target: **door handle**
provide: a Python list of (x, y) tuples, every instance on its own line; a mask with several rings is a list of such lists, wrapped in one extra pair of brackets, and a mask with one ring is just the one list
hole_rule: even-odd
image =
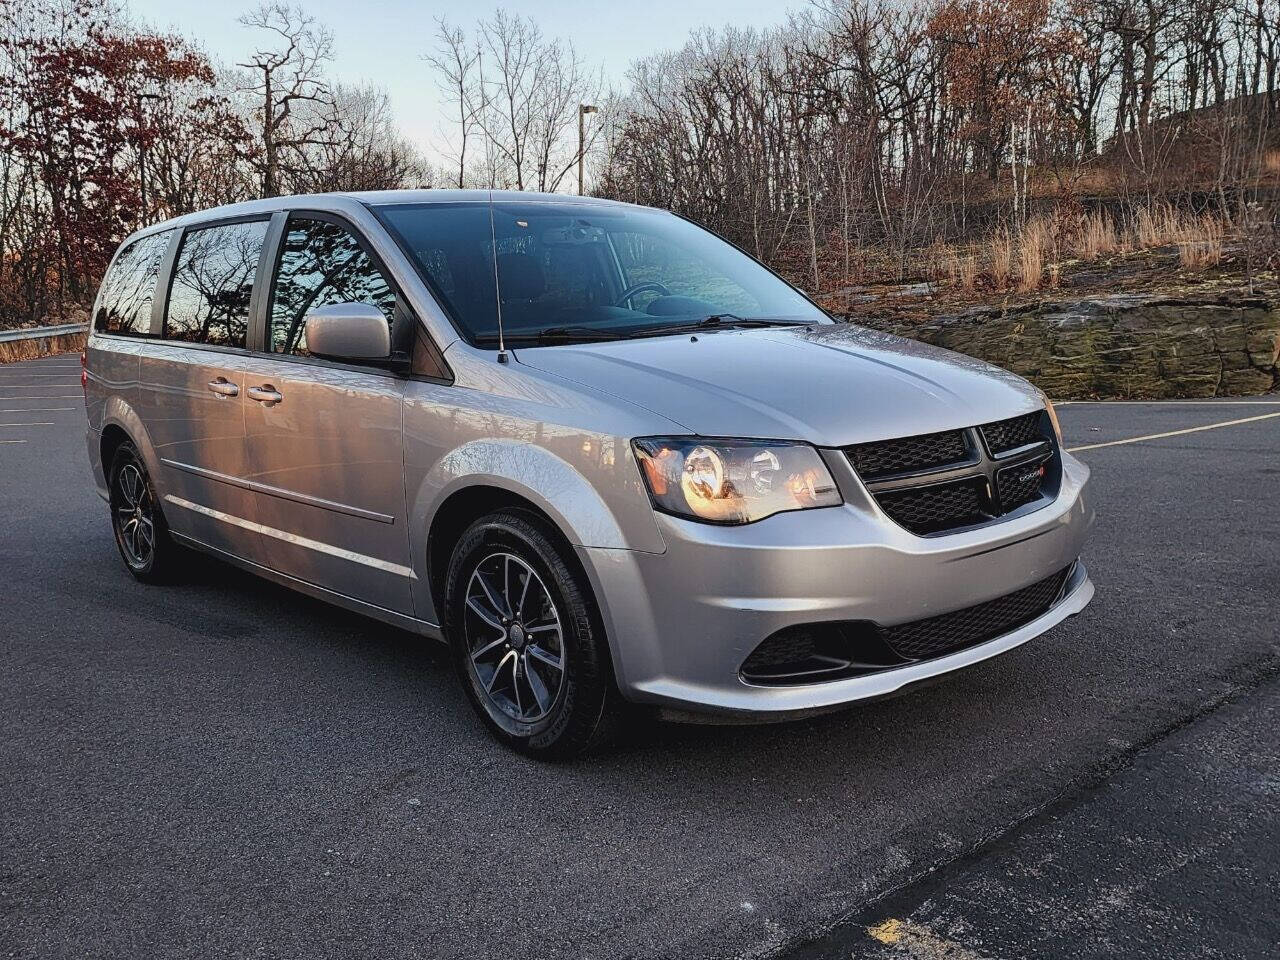
[(247, 392), (247, 396), (252, 400), (260, 402), (269, 406), (280, 403), (283, 399), (282, 394), (269, 384), (261, 386), (250, 387)]
[(220, 397), (227, 398), (238, 396), (240, 391), (237, 384), (229, 382), (223, 377), (219, 377), (208, 383), (208, 389), (212, 392)]

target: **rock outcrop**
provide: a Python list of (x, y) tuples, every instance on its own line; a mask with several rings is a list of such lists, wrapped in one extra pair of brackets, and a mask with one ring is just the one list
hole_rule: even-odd
[(1067, 302), (1042, 302), (1006, 307), (975, 307), (959, 315), (916, 322), (897, 320), (879, 321), (860, 315), (854, 322), (955, 350), (989, 361), (1028, 378), (1055, 398), (1188, 398), (1260, 394), (1280, 388), (1280, 304), (1260, 297), (1220, 295), (1208, 300), (1155, 295), (1122, 294)]

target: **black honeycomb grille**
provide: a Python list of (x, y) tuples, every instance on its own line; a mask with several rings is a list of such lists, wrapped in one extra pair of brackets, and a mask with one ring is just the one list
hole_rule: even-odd
[(881, 637), (899, 655), (910, 660), (929, 659), (998, 637), (1030, 622), (1048, 611), (1059, 594), (1070, 571), (1068, 567), (1027, 587), (1002, 597), (954, 612), (881, 629)]
[(1042, 410), (979, 426), (868, 443), (845, 448), (851, 463), (875, 500), (892, 520), (916, 535), (938, 534), (992, 521), (1027, 505), (1047, 501), (1056, 495), (1060, 474), (1055, 442), (1047, 416)]
[(883, 493), (877, 497), (880, 506), (894, 521), (914, 533), (925, 534), (983, 522), (991, 517), (985, 506), (985, 479), (967, 479), (955, 482)]
[(1042, 414), (1038, 411), (1032, 413), (984, 425), (980, 429), (989, 449), (994, 455), (1045, 439), (1041, 429)]
[(963, 462), (968, 456), (963, 431), (949, 431), (858, 445), (849, 448), (848, 453), (855, 467), (864, 480), (899, 473)]
[(814, 634), (803, 630), (784, 630), (774, 635), (759, 645), (743, 665), (743, 671), (750, 674), (763, 674), (773, 668), (806, 661), (815, 654)]
[(1001, 505), (1005, 513), (1014, 510), (1039, 498), (1045, 471), (1044, 465), (1034, 464), (1007, 468), (996, 475)]

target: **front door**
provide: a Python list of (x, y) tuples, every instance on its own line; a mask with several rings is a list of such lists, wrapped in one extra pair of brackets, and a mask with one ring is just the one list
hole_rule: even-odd
[(310, 357), (306, 349), (304, 318), (314, 307), (343, 302), (368, 302), (380, 307), (392, 322), (396, 295), (376, 262), (347, 228), (329, 217), (292, 215), (287, 223), (267, 312), (266, 349), (244, 360), (245, 427), (250, 483), (267, 566), (291, 577), (399, 613), (412, 614), (411, 569), (403, 476), (402, 429), (405, 380), (383, 369), (334, 363)]

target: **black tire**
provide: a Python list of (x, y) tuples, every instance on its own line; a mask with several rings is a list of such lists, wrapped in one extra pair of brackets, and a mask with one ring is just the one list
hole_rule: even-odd
[[(465, 532), (452, 553), (445, 584), (447, 634), (458, 675), (477, 713), (499, 740), (522, 752), (543, 758), (563, 758), (578, 755), (609, 739), (621, 706), (601, 621), (588, 583), (555, 532), (535, 515), (516, 510), (503, 510), (480, 519)], [(558, 675), (552, 664), (557, 658), (562, 668)]]
[(185, 564), (186, 551), (171, 538), (152, 480), (133, 442), (125, 441), (117, 449), (110, 464), (109, 482), (111, 521), (117, 547), (128, 570), (138, 580), (145, 583), (169, 583), (176, 579)]

